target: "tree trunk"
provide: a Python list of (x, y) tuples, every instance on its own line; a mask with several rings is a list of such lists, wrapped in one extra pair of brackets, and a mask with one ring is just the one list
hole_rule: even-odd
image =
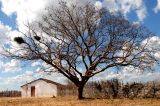
[(78, 99), (81, 99), (79, 100), (84, 99), (83, 95), (83, 91), (84, 85), (80, 85), (78, 88)]

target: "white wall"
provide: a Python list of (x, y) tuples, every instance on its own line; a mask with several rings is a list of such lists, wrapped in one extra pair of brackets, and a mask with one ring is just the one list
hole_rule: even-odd
[(22, 97), (31, 97), (31, 86), (35, 86), (35, 97), (50, 97), (57, 96), (57, 85), (51, 84), (53, 83), (48, 83), (42, 80), (38, 80), (30, 84), (28, 84), (28, 91), (26, 96), (26, 86), (21, 87), (21, 91)]

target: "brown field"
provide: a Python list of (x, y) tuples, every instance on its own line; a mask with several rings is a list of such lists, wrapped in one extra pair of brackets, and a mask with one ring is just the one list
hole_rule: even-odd
[(160, 106), (160, 100), (158, 99), (89, 99), (81, 100), (77, 100), (77, 97), (71, 96), (69, 96), (67, 97), (48, 98), (19, 98), (21, 97), (15, 98), (0, 98), (0, 106)]

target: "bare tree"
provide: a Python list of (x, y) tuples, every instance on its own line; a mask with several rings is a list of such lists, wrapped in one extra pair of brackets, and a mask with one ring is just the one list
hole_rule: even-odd
[(6, 49), (6, 56), (16, 59), (27, 60), (42, 60), (53, 68), (55, 69), (50, 72), (58, 72), (60, 73), (70, 80), (77, 86), (79, 94), (78, 93), (78, 98), (81, 99), (83, 98), (83, 89), (86, 83), (90, 78), (99, 73), (106, 71), (110, 68), (120, 66), (126, 66), (130, 65), (136, 67), (140, 69), (144, 69), (154, 64), (155, 60), (152, 54), (152, 50), (147, 49), (148, 40), (144, 40), (153, 35), (143, 27), (131, 23), (119, 15), (115, 15), (110, 13), (104, 9), (97, 10), (90, 2), (84, 6), (77, 4), (73, 4), (69, 6), (64, 2), (60, 2), (59, 8), (55, 9), (52, 7), (48, 7), (46, 13), (41, 17), (41, 21), (36, 22), (33, 24), (27, 24), (28, 29), (27, 33), (23, 33), (24, 37), (15, 37), (14, 40), (20, 45), (17, 47), (9, 48), (13, 50)]

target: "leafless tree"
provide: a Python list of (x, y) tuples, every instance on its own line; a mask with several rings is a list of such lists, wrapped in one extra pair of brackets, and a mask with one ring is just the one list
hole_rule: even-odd
[(99, 73), (106, 71), (110, 68), (120, 66), (126, 66), (130, 65), (136, 67), (140, 69), (145, 69), (150, 66), (154, 64), (155, 59), (152, 55), (152, 50), (147, 48), (148, 39), (147, 38), (153, 34), (141, 26), (137, 25), (131, 23), (125, 19), (120, 15), (109, 13), (106, 9), (102, 9), (98, 10), (90, 3), (85, 5), (73, 4), (69, 6), (64, 2), (60, 2), (60, 6), (56, 9), (51, 6), (46, 9), (48, 11), (41, 17), (41, 21), (36, 22), (33, 24), (27, 24), (28, 29), (27, 33), (23, 32), (24, 36), (20, 37), (15, 37), (14, 39), (19, 45), (18, 47), (8, 48), (6, 50), (6, 56), (16, 59), (27, 60), (42, 60), (53, 68), (54, 68), (53, 72), (59, 72), (74, 83), (77, 86), (79, 94), (77, 98), (82, 99), (83, 97), (83, 89), (86, 83), (90, 78)]

